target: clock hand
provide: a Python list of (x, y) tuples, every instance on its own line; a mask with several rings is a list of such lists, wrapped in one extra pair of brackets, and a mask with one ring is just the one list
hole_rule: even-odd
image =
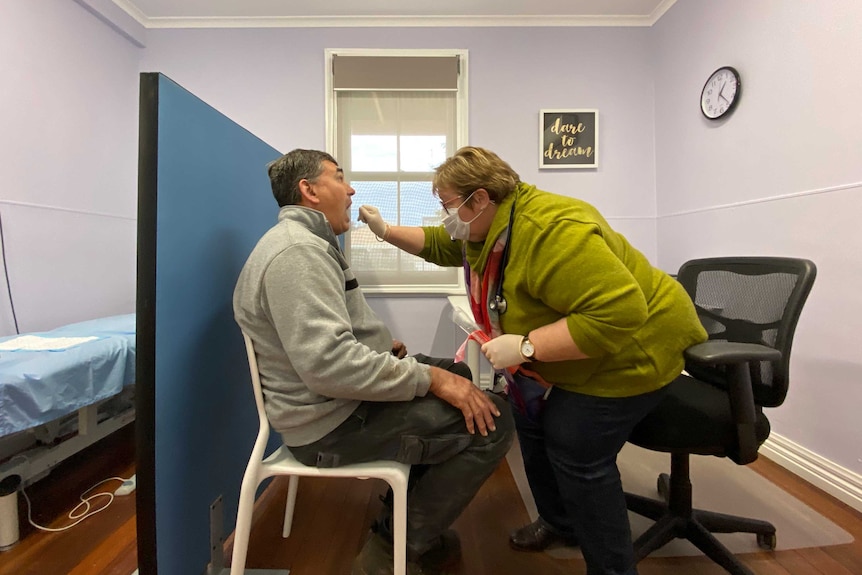
[(724, 83), (721, 88), (719, 92), (718, 97), (724, 99), (726, 103), (727, 101), (729, 104), (729, 102), (726, 97), (723, 96), (723, 91), (726, 85), (726, 83)]

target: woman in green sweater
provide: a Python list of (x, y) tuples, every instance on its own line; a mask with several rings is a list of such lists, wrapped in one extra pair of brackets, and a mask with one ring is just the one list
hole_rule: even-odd
[(437, 168), (432, 186), (444, 209), (442, 227), (389, 226), (373, 206), (361, 206), (360, 217), (379, 238), (441, 266), (463, 266), (475, 321), (487, 337), (481, 349), (494, 368), (506, 376), (528, 479), (540, 516), (537, 521), (510, 534), (510, 545), (524, 551), (542, 550), (554, 542), (580, 543), (590, 575), (631, 575), (636, 573), (626, 506), (616, 458), (634, 426), (661, 401), (664, 387), (680, 374), (684, 366), (683, 349), (707, 339), (686, 291), (672, 278), (656, 268), (620, 234), (614, 231), (594, 207), (580, 200), (542, 191), (521, 181), (517, 173), (493, 152), (477, 147), (462, 148)]

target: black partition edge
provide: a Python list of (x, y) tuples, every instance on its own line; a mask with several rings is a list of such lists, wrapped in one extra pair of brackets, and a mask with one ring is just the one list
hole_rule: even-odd
[(156, 228), (157, 215), (158, 153), (158, 115), (159, 73), (142, 73), (140, 79), (138, 190), (136, 329), (136, 453), (137, 465), (136, 512), (138, 568), (141, 575), (157, 575), (155, 467), (155, 354), (156, 236), (150, 231)]

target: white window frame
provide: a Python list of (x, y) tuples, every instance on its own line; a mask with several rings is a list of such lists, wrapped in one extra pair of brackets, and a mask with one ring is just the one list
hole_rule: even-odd
[[(325, 49), (325, 113), (326, 151), (338, 159), (335, 149), (336, 111), (336, 100), (332, 82), (334, 56), (444, 57), (449, 56), (458, 56), (460, 65), (456, 101), (456, 136), (455, 149), (465, 146), (468, 141), (468, 51), (463, 49)], [(457, 284), (437, 284), (362, 285), (363, 292), (367, 294), (400, 295), (432, 294), (453, 295), (463, 295), (465, 291), (464, 274), (461, 270), (456, 274)], [(350, 262), (349, 246), (346, 255)]]

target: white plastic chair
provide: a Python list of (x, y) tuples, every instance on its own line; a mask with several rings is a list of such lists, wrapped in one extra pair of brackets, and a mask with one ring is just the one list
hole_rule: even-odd
[(282, 446), (265, 459), (263, 458), (270, 431), (270, 427), (264, 408), (263, 397), (255, 353), (251, 339), (243, 332), (260, 425), (259, 431), (242, 481), (234, 539), (230, 575), (244, 575), (255, 496), (258, 486), (264, 479), (274, 476), (290, 476), (282, 534), (285, 539), (290, 535), (299, 476), (320, 477), (348, 477), (361, 479), (376, 478), (385, 480), (392, 489), (394, 497), (393, 524), (394, 554), (394, 575), (405, 575), (406, 570), (407, 490), (410, 466), (399, 462), (382, 460), (333, 468), (320, 468), (307, 466), (296, 460), (287, 447)]

